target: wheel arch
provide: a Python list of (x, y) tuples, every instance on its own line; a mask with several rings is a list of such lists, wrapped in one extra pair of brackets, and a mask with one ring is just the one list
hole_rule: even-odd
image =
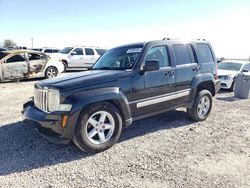
[(73, 104), (72, 109), (69, 116), (70, 120), (72, 120), (70, 125), (65, 129), (65, 135), (72, 138), (78, 120), (81, 114), (82, 113), (91, 105), (102, 102), (107, 102), (111, 104), (116, 107), (119, 112), (122, 119), (123, 125), (128, 125), (132, 122), (131, 113), (127, 99), (125, 95), (120, 91), (119, 92), (119, 88), (113, 87), (111, 88), (104, 88), (92, 90), (88, 92), (89, 91), (86, 91), (75, 94), (68, 99), (69, 100), (73, 101)]
[(204, 73), (206, 74), (200, 74), (198, 75), (193, 79), (191, 89), (192, 87), (191, 97), (191, 101), (193, 102), (195, 97), (197, 93), (198, 92), (205, 89), (209, 91), (212, 95), (213, 96), (215, 96), (216, 92), (215, 86), (214, 83), (215, 80), (212, 74), (208, 73)]

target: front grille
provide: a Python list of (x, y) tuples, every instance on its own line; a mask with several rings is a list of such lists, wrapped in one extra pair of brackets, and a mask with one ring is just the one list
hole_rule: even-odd
[(45, 112), (48, 112), (48, 90), (36, 89), (35, 90), (35, 94), (34, 98), (35, 106), (39, 109)]

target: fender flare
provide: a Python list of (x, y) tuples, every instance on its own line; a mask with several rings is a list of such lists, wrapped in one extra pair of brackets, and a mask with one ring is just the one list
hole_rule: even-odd
[[(191, 89), (192, 87), (190, 98), (191, 96), (190, 100), (191, 98), (191, 102), (193, 102), (196, 95), (197, 90), (200, 84), (202, 83), (209, 82), (213, 83), (212, 86), (213, 87), (212, 90), (215, 91), (214, 80), (215, 82), (214, 76), (210, 73), (202, 73), (204, 74), (200, 74), (196, 75), (196, 78), (195, 76), (192, 82)], [(214, 93), (211, 94), (214, 95)]]
[(69, 115), (69, 117), (70, 125), (66, 127), (64, 132), (64, 136), (71, 138), (73, 138), (76, 125), (79, 117), (83, 110), (88, 106), (94, 103), (106, 101), (110, 102), (118, 108), (124, 124), (128, 124), (128, 122), (132, 121), (131, 111), (129, 105), (129, 103), (126, 97), (123, 93), (118, 87), (110, 87), (106, 88), (102, 88), (85, 91), (79, 92), (74, 94), (68, 98), (64, 103), (68, 103), (73, 104), (72, 109)]

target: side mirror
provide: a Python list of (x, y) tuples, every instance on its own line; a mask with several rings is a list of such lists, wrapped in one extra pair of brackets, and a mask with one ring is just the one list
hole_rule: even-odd
[(144, 66), (143, 67), (143, 72), (152, 71), (159, 70), (160, 68), (159, 64), (159, 60), (153, 59), (155, 60), (150, 60), (146, 61)]
[(246, 73), (250, 71), (246, 69), (245, 69), (241, 71), (243, 72), (241, 73)]
[(72, 52), (71, 53), (72, 57), (73, 56), (78, 54), (74, 51)]

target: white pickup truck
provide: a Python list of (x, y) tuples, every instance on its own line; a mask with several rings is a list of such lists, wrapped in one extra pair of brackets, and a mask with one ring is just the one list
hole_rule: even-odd
[(101, 48), (93, 47), (67, 47), (58, 53), (51, 55), (52, 56), (58, 58), (59, 58), (63, 61), (65, 68), (65, 70), (69, 69), (84, 68), (90, 68), (102, 54), (106, 52), (106, 50)]

